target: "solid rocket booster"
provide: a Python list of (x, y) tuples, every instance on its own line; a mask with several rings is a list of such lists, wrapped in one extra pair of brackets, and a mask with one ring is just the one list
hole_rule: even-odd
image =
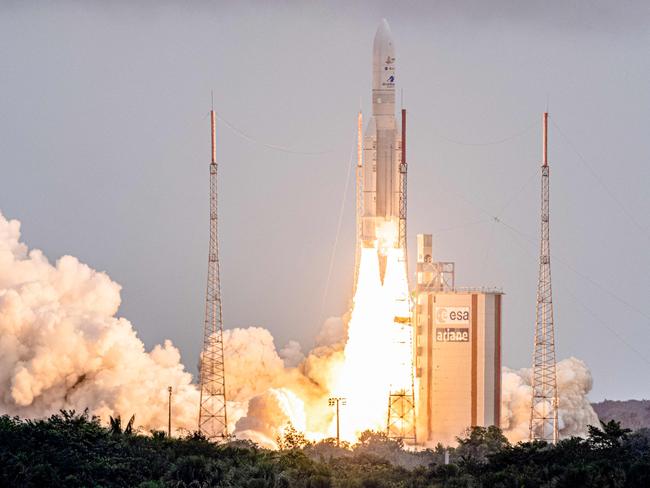
[(398, 234), (400, 210), (400, 175), (399, 168), (401, 161), (401, 135), (397, 128), (395, 113), (395, 101), (396, 61), (393, 41), (389, 25), (384, 18), (378, 28), (374, 39), (373, 54), (372, 116), (366, 129), (363, 146), (363, 168), (362, 172), (363, 202), (361, 237), (363, 247), (377, 246), (380, 251), (399, 246)]

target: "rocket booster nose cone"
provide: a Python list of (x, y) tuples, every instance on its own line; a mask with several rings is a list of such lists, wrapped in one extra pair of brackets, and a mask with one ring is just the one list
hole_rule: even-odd
[(374, 41), (374, 45), (375, 49), (380, 45), (388, 43), (392, 43), (392, 34), (388, 22), (383, 18), (380, 24), (377, 29)]
[(384, 18), (378, 27), (373, 44), (373, 90), (390, 90), (395, 88), (395, 53), (391, 30), (387, 22)]

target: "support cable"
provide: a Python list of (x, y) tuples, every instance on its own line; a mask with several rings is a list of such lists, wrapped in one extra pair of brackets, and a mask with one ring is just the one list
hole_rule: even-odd
[[(565, 260), (558, 256), (557, 251), (554, 254), (554, 258), (564, 266), (581, 278), (589, 282), (609, 295), (613, 298), (637, 313), (650, 322), (650, 315), (644, 312), (638, 307), (624, 299), (595, 280), (579, 271), (572, 266)], [(494, 215), (457, 192), (452, 192), (456, 196), (476, 209), (488, 217), (495, 222), (500, 224), (523, 237), (523, 238), (536, 247), (538, 243), (533, 239), (506, 222), (498, 215)]]
[[(610, 332), (625, 346), (637, 355), (641, 360), (650, 365), (650, 360), (641, 352), (631, 344), (620, 334), (616, 330), (612, 328), (594, 311), (577, 297), (577, 296), (566, 284), (559, 282), (561, 289), (569, 294), (569, 297), (573, 299), (573, 301), (579, 305), (593, 318)], [(531, 263), (536, 257), (529, 250), (520, 243), (518, 239), (511, 240), (526, 254), (531, 258)], [(527, 244), (532, 244), (524, 234), (518, 234), (525, 240)]]
[[(554, 253), (554, 259), (562, 265), (571, 271), (580, 278), (587, 281), (644, 318), (650, 323), (650, 316), (633, 304), (622, 298), (595, 280), (579, 271), (572, 266), (565, 260), (559, 257), (556, 249)], [(499, 217), (505, 208), (503, 206), (501, 212), (494, 215), (479, 205), (473, 202), (459, 193), (451, 192), (457, 197), (470, 205), (486, 216), (495, 223), (500, 224), (505, 228), (522, 239), (535, 248), (538, 246), (537, 241), (519, 230)], [(612, 331), (620, 340), (625, 345), (645, 362), (649, 361), (644, 355), (634, 348), (618, 334)], [(479, 220), (475, 222), (467, 224), (458, 228), (485, 222), (488, 220)], [(593, 315), (596, 315), (583, 303), (577, 302), (580, 304)], [(600, 319), (597, 320), (611, 331), (611, 329)], [(456, 229), (452, 227), (441, 231), (452, 230)], [(514, 198), (510, 198), (510, 202), (514, 201)], [(517, 239), (512, 241), (518, 243)], [(447, 184), (446, 188), (451, 188)], [(562, 287), (566, 289), (566, 284)]]
[(461, 146), (477, 147), (499, 145), (516, 139), (530, 132), (537, 122), (533, 122), (518, 131), (497, 139), (489, 141), (463, 141), (455, 138), (449, 137), (435, 130), (429, 131), (434, 137), (447, 142)]
[[(565, 260), (557, 256), (557, 251), (554, 255), (556, 260), (576, 275), (598, 288), (620, 303), (624, 305), (650, 322), (650, 315), (649, 315), (635, 305), (616, 294), (592, 278), (576, 269)], [(533, 245), (537, 244), (528, 236), (511, 225), (500, 219), (496, 220), (505, 227), (515, 233), (519, 235)]]
[(330, 257), (329, 264), (321, 306), (321, 318), (324, 318), (325, 305), (329, 289), (330, 282), (337, 250), (340, 233), (342, 225), (343, 216), (345, 208), (345, 203), (348, 192), (354, 153), (356, 148), (356, 136), (355, 139), (355, 143), (350, 153), (346, 179), (340, 205), (340, 208), (335, 236)]
[(600, 185), (613, 202), (615, 202), (621, 211), (636, 228), (645, 234), (645, 236), (649, 238), (648, 229), (642, 226), (627, 209), (627, 208), (611, 189), (607, 186), (603, 180), (588, 162), (572, 141), (568, 137), (560, 128), (552, 117), (551, 122), (555, 128), (565, 141), (570, 149), (574, 152), (580, 161), (593, 177)]
[(532, 123), (524, 129), (518, 132), (503, 138), (491, 141), (483, 142), (464, 142), (459, 140), (453, 139), (436, 132), (432, 132), (433, 136), (437, 138), (445, 141), (451, 143), (462, 146), (466, 146), (475, 147), (497, 145), (505, 143), (520, 137), (526, 134), (534, 127), (535, 123)]
[(286, 153), (300, 155), (324, 155), (333, 153), (335, 150), (319, 151), (302, 151), (294, 150), (290, 148), (278, 145), (266, 143), (258, 140), (249, 135), (227, 120), (219, 113), (217, 111), (216, 115), (218, 119), (226, 125), (229, 129), (242, 138), (254, 144), (262, 146), (274, 150)]

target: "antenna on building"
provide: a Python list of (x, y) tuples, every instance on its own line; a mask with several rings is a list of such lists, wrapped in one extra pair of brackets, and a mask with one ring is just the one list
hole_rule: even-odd
[(210, 195), (210, 227), (207, 282), (203, 345), (200, 363), (200, 403), (198, 427), (200, 432), (210, 440), (226, 439), (227, 435), (227, 425), (224, 364), (222, 308), (219, 272), (218, 243), (217, 180), (216, 143), (215, 114), (213, 109), (210, 112), (211, 132)]
[(543, 134), (541, 188), (541, 239), (539, 269), (539, 278), (537, 292), (532, 381), (532, 398), (530, 422), (530, 440), (540, 440), (556, 444), (558, 440), (558, 406), (555, 347), (550, 258), (549, 221), (549, 176), (548, 153), (548, 112), (543, 112)]

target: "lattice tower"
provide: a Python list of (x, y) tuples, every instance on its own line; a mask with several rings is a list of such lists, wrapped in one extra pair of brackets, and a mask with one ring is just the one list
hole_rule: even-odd
[[(416, 444), (416, 419), (414, 377), (413, 371), (412, 354), (408, 354), (409, 363), (406, 368), (409, 375), (406, 388), (395, 389), (391, 388), (388, 401), (387, 434), (389, 438), (399, 439), (409, 444)], [(399, 206), (399, 228), (398, 243), (403, 252), (402, 260), (408, 282), (407, 249), (406, 234), (407, 196), (406, 131), (406, 110), (402, 109), (401, 140), (401, 155), (399, 167), (399, 181), (400, 185)], [(394, 326), (399, 328), (397, 347), (403, 350), (412, 351), (413, 323), (413, 313), (409, 313), (409, 317), (396, 317)], [(405, 298), (409, 303), (409, 312), (412, 311), (410, 294)]]
[(530, 422), (530, 440), (541, 440), (554, 443), (558, 442), (558, 405), (554, 327), (552, 296), (549, 232), (549, 168), (547, 155), (548, 113), (544, 112), (543, 117), (543, 158), (541, 180), (541, 239), (539, 269), (539, 279), (537, 291), (536, 316), (532, 375), (532, 398)]
[(199, 431), (211, 440), (224, 440), (227, 436), (226, 393), (225, 384), (222, 307), (219, 271), (218, 240), (217, 178), (215, 112), (211, 109), (212, 149), (212, 156), (210, 166), (210, 230), (206, 300), (203, 345), (200, 364), (200, 391)]

